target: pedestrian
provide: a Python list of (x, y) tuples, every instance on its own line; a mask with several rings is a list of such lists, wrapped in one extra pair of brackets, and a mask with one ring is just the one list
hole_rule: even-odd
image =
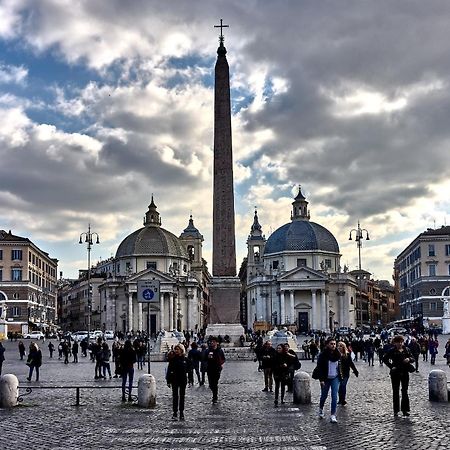
[(435, 365), (436, 356), (438, 353), (438, 348), (439, 344), (438, 340), (434, 338), (430, 338), (429, 341), (430, 365)]
[(32, 342), (29, 347), (29, 351), (28, 358), (26, 363), (29, 368), (29, 375), (27, 378), (28, 381), (31, 381), (33, 370), (35, 370), (36, 376), (36, 381), (39, 381), (39, 370), (42, 364), (42, 355), (41, 351), (36, 343)]
[(264, 387), (263, 392), (273, 392), (273, 368), (276, 355), (276, 350), (272, 346), (271, 340), (267, 340), (264, 344), (261, 351), (262, 365), (264, 376)]
[(423, 361), (428, 361), (428, 339), (424, 336), (423, 336), (420, 341), (420, 346), (421, 352), (423, 359)]
[(111, 351), (106, 341), (102, 345), (102, 350), (103, 356), (102, 354), (103, 374), (103, 378), (106, 378), (106, 372), (108, 372), (109, 378), (110, 380), (112, 377), (110, 365)]
[(185, 420), (184, 414), (186, 386), (188, 381), (188, 375), (191, 369), (191, 361), (186, 357), (185, 348), (181, 343), (174, 346), (173, 353), (169, 361), (166, 373), (166, 381), (168, 386), (172, 388), (173, 420), (177, 420), (177, 415), (179, 410), (179, 418), (181, 422)]
[(87, 357), (88, 342), (87, 338), (83, 338), (80, 344), (81, 352), (83, 357)]
[(61, 359), (63, 355), (63, 341), (60, 341), (58, 345), (58, 359)]
[(112, 348), (112, 353), (115, 366), (114, 369), (114, 378), (117, 378), (122, 376), (122, 368), (120, 358), (120, 354), (122, 350), (123, 346), (122, 345), (119, 341), (117, 341), (113, 343)]
[(283, 344), (278, 344), (276, 350), (276, 354), (274, 358), (273, 367), (273, 376), (275, 383), (275, 393), (274, 406), (278, 408), (278, 399), (281, 391), (281, 404), (284, 404), (285, 389), (290, 380), (289, 367), (291, 355), (285, 351)]
[(212, 401), (213, 405), (218, 402), (218, 385), (222, 369), (225, 362), (225, 356), (223, 350), (219, 347), (217, 338), (212, 337), (209, 344), (207, 358), (207, 373), (209, 386), (213, 394)]
[(132, 345), (131, 340), (127, 339), (120, 353), (120, 357), (119, 357), (122, 370), (122, 402), (126, 402), (126, 390), (127, 378), (128, 380), (128, 401), (131, 402), (132, 398), (131, 394), (134, 375), (134, 365), (137, 359), (135, 350), (134, 350)]
[(64, 364), (69, 364), (69, 344), (65, 339), (62, 343), (62, 351), (64, 358)]
[(92, 355), (94, 356), (95, 364), (95, 374), (94, 379), (100, 379), (105, 378), (103, 375), (103, 358), (102, 339), (103, 338), (99, 337), (96, 342), (92, 344)]
[(346, 345), (344, 341), (338, 341), (337, 348), (341, 355), (339, 369), (339, 374), (340, 380), (338, 394), (338, 404), (344, 406), (347, 404), (346, 399), (347, 385), (349, 378), (351, 369), (356, 377), (358, 377), (359, 373), (353, 361)]
[(73, 341), (72, 347), (73, 363), (78, 363), (79, 343), (75, 340)]
[(339, 363), (341, 358), (341, 354), (336, 347), (336, 340), (333, 338), (328, 338), (325, 342), (324, 350), (318, 356), (317, 365), (321, 390), (319, 409), (319, 418), (324, 418), (324, 414), (323, 410), (325, 402), (328, 396), (328, 393), (331, 387), (331, 407), (330, 422), (337, 423), (336, 413), (338, 392), (340, 380), (339, 379)]
[(450, 338), (449, 338), (445, 346), (444, 353), (444, 357), (446, 358), (446, 362), (449, 367), (450, 367)]
[(416, 372), (418, 372), (418, 368), (420, 352), (421, 352), (420, 346), (416, 339), (417, 338), (412, 337), (408, 345), (408, 347), (412, 354), (414, 358), (414, 360)]
[[(393, 394), (393, 404), (394, 416), (398, 416), (400, 409), (405, 417), (410, 415), (410, 405), (408, 393), (409, 379), (409, 372), (416, 369), (412, 363), (414, 362), (414, 358), (409, 348), (404, 345), (404, 339), (402, 335), (397, 335), (392, 340), (393, 347), (385, 354), (383, 361), (390, 370), (390, 374)], [(401, 404), (400, 401), (400, 385), (401, 387)]]
[(55, 348), (54, 344), (50, 341), (49, 340), (48, 347), (50, 358), (53, 358), (53, 355)]
[(370, 366), (374, 366), (374, 359), (375, 347), (374, 342), (372, 338), (370, 338), (365, 341), (364, 346), (365, 354), (367, 358), (368, 365)]
[(318, 353), (319, 353), (319, 350), (318, 345), (315, 339), (311, 339), (309, 343), (309, 346), (311, 358), (312, 363), (314, 363)]
[(3, 362), (5, 359), (4, 352), (5, 354), (5, 349), (2, 343), (0, 341), (0, 377), (2, 373), (2, 368)]
[(207, 371), (207, 363), (209, 350), (207, 344), (203, 343), (201, 346), (200, 366), (201, 378), (200, 386), (203, 386), (205, 383), (205, 375)]
[(19, 341), (18, 346), (19, 353), (20, 357), (20, 360), (24, 360), (23, 359), (26, 353), (25, 346), (22, 341)]
[(194, 384), (194, 379), (193, 375), (194, 371), (195, 371), (199, 385), (201, 385), (200, 368), (201, 352), (198, 348), (198, 344), (196, 342), (192, 342), (191, 345), (191, 350), (189, 350), (188, 355), (188, 359), (189, 359), (191, 363), (192, 369), (189, 374), (189, 384), (192, 385)]

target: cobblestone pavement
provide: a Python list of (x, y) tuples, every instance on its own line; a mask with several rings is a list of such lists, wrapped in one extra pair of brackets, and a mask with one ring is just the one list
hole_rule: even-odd
[[(273, 403), (273, 394), (262, 392), (263, 382), (255, 362), (226, 362), (220, 384), (218, 405), (212, 405), (209, 388), (196, 386), (188, 389), (186, 401), (186, 422), (171, 422), (171, 393), (164, 381), (165, 363), (151, 363), (151, 371), (157, 382), (157, 407), (148, 410), (120, 401), (120, 389), (81, 390), (81, 406), (75, 408), (75, 389), (60, 390), (34, 389), (19, 406), (10, 410), (0, 410), (0, 449), (14, 450), (19, 449), (129, 449), (137, 447), (155, 449), (269, 449), (300, 450), (369, 449), (448, 450), (450, 441), (450, 403), (432, 403), (428, 401), (428, 375), (431, 368), (439, 368), (445, 370), (450, 381), (450, 371), (439, 353), (436, 366), (420, 362), (419, 373), (412, 374), (410, 382), (411, 418), (393, 418), (390, 383), (387, 369), (376, 362), (374, 368), (361, 361), (357, 362), (360, 378), (351, 377), (348, 387), (348, 406), (338, 408), (338, 424), (329, 423), (329, 400), (326, 405), (327, 420), (317, 419), (319, 384), (312, 379), (312, 405), (293, 405), (291, 393), (287, 398), (287, 403), (275, 409)], [(17, 374), (21, 386), (77, 385), (102, 386), (119, 386), (119, 379), (99, 381), (93, 379), (94, 364), (81, 357), (79, 363), (66, 366), (57, 359), (49, 360), (46, 344), (43, 345), (44, 360), (39, 383), (26, 381), (27, 367), (18, 357), (17, 344), (7, 342), (3, 373)], [(303, 360), (302, 370), (311, 373), (314, 364)], [(136, 371), (136, 378), (147, 371)]]

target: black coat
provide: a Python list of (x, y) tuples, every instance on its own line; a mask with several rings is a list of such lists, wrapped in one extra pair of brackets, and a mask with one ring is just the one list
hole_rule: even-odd
[(340, 361), (341, 357), (340, 352), (336, 349), (332, 351), (328, 348), (325, 348), (319, 355), (317, 361), (317, 365), (319, 372), (319, 378), (320, 382), (328, 380), (328, 365), (329, 361), (334, 361), (332, 362)]
[[(391, 368), (391, 375), (405, 373), (409, 372), (408, 368), (409, 364), (413, 362), (414, 358), (410, 350), (405, 346), (402, 347), (403, 351), (399, 351), (394, 345), (391, 349), (387, 351), (383, 358), (383, 361), (390, 370)], [(407, 364), (404, 360), (409, 357), (409, 361)]]
[(341, 378), (348, 378), (350, 374), (350, 369), (352, 370), (356, 377), (358, 377), (359, 373), (351, 357), (350, 353), (349, 353), (345, 356), (341, 356), (339, 367), (339, 374)]
[(190, 360), (184, 356), (173, 356), (169, 362), (167, 369), (166, 376), (166, 380), (168, 384), (181, 385), (186, 385), (188, 381), (188, 374), (192, 369), (192, 364)]
[(275, 358), (277, 354), (276, 350), (272, 347), (268, 347), (263, 347), (260, 354), (261, 356), (261, 360), (262, 368), (265, 369), (273, 368)]

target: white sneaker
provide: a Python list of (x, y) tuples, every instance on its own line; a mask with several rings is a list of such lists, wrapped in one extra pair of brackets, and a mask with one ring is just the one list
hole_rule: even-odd
[(319, 418), (323, 419), (325, 417), (324, 414), (323, 410), (321, 409), (319, 409), (318, 416)]
[(331, 423), (337, 423), (337, 419), (335, 415), (331, 415), (330, 420)]

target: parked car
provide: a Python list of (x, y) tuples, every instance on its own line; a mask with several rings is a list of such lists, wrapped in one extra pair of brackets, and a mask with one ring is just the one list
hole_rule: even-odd
[(387, 330), (387, 331), (391, 336), (401, 334), (407, 334), (408, 332), (408, 330), (406, 328), (402, 327), (393, 327)]
[(45, 337), (43, 333), (39, 331), (34, 331), (24, 334), (24, 339), (38, 339), (36, 340), (44, 339), (44, 337)]
[(106, 340), (110, 340), (114, 339), (115, 335), (114, 331), (110, 330), (106, 330), (104, 333), (104, 337)]
[(88, 331), (78, 331), (72, 334), (72, 338), (76, 340), (77, 341), (81, 341), (86, 338), (88, 337)]
[(341, 327), (336, 330), (336, 332), (340, 335), (347, 336), (351, 334), (352, 332), (351, 328), (349, 327)]

